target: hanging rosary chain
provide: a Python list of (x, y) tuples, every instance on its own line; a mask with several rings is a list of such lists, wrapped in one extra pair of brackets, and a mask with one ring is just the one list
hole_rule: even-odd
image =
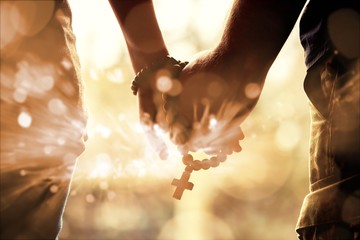
[(205, 170), (209, 169), (211, 167), (216, 167), (222, 162), (226, 161), (227, 157), (227, 154), (220, 152), (215, 156), (211, 157), (208, 159), (198, 160), (194, 160), (193, 156), (189, 153), (184, 154), (182, 158), (182, 160), (186, 167), (185, 168), (180, 179), (173, 179), (172, 184), (172, 185), (176, 186), (175, 193), (174, 191), (173, 197), (176, 199), (180, 200), (185, 189), (186, 190), (192, 190), (194, 185), (192, 182), (189, 182), (190, 177), (193, 170), (198, 171), (202, 169)]
[(226, 161), (227, 157), (227, 155), (223, 153), (220, 152), (217, 156), (210, 157), (209, 159), (198, 160), (194, 160), (193, 156), (190, 154), (189, 153), (184, 155), (182, 159), (182, 162), (187, 166), (186, 169), (191, 170), (189, 169), (197, 171), (202, 169), (205, 170), (209, 169), (211, 167), (215, 168), (215, 167), (219, 166), (220, 163)]

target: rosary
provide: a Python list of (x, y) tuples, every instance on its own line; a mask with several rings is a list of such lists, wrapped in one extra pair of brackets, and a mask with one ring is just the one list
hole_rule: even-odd
[[(244, 136), (240, 127), (232, 128), (231, 132), (232, 136), (224, 140), (227, 144), (222, 143), (220, 148), (213, 149), (212, 153), (216, 153), (212, 156), (206, 158), (202, 160), (195, 160), (193, 156), (189, 152), (189, 150), (184, 147), (181, 148), (182, 154), (183, 152), (182, 161), (185, 166), (185, 168), (180, 178), (174, 178), (171, 184), (176, 187), (173, 196), (173, 198), (180, 200), (185, 190), (193, 190), (194, 184), (189, 181), (192, 171), (206, 170), (217, 167), (219, 166), (221, 162), (225, 162), (228, 155), (234, 152), (240, 152), (241, 148), (238, 141), (244, 138)], [(199, 146), (194, 146), (189, 149), (193, 152), (195, 152), (202, 147)]]
[(190, 177), (193, 170), (198, 171), (202, 169), (205, 170), (209, 169), (211, 167), (216, 167), (221, 163), (219, 162), (223, 162), (226, 160), (227, 156), (226, 154), (220, 153), (216, 156), (214, 156), (209, 159), (198, 160), (194, 160), (192, 155), (188, 153), (184, 155), (183, 154), (182, 161), (186, 167), (180, 179), (178, 179), (174, 178), (171, 184), (176, 187), (175, 191), (173, 195), (174, 198), (180, 200), (185, 189), (186, 190), (192, 190), (194, 185), (192, 182), (189, 182)]
[[(229, 148), (229, 144), (233, 143), (234, 139), (237, 142), (244, 137), (239, 126), (231, 133), (242, 133), (235, 138), (232, 136), (226, 144), (226, 148), (224, 143), (221, 144), (222, 147), (220, 151), (218, 145), (217, 150), (215, 155), (202, 160), (195, 160), (188, 150), (183, 147), (182, 152), (183, 156), (182, 161), (185, 166), (182, 176), (178, 179), (174, 178), (171, 184), (176, 187), (173, 196), (173, 198), (180, 200), (185, 190), (193, 190), (194, 184), (189, 181), (192, 171), (206, 170), (212, 167), (215, 168), (222, 162), (226, 161), (228, 155), (233, 152), (239, 152), (241, 149), (240, 145), (236, 144)], [(165, 68), (174, 78), (178, 76), (182, 70), (187, 64), (187, 62), (180, 62), (171, 57), (167, 56), (141, 70), (136, 76), (131, 87), (134, 95), (137, 95), (138, 89), (152, 89), (153, 93), (158, 94), (167, 94), (155, 88), (153, 78), (157, 71)], [(193, 152), (201, 148), (197, 147), (189, 147)], [(176, 97), (171, 97), (168, 99), (172, 99), (176, 101)], [(208, 124), (204, 124), (207, 131), (208, 129)], [(168, 115), (170, 113), (172, 111), (168, 111)], [(167, 110), (171, 110), (171, 108)]]

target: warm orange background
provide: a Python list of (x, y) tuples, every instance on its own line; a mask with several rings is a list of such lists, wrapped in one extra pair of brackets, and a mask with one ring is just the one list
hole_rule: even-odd
[[(69, 0), (73, 11), (73, 26), (77, 39), (77, 46), (82, 66), (82, 75), (86, 85), (86, 101), (89, 111), (89, 138), (86, 151), (79, 159), (65, 213), (61, 239), (164, 239), (195, 240), (226, 239), (266, 240), (296, 239), (295, 226), (302, 200), (308, 190), (307, 165), (307, 154), (309, 131), (309, 120), (306, 97), (301, 84), (305, 75), (305, 66), (303, 62), (303, 52), (298, 39), (298, 27), (295, 28), (269, 73), (263, 93), (255, 110), (242, 127), (246, 136), (242, 144), (243, 152), (234, 154), (217, 168), (193, 173), (191, 180), (195, 185), (193, 191), (185, 191), (181, 201), (172, 199), (173, 188), (170, 184), (173, 177), (180, 177), (183, 168), (180, 156), (170, 143), (171, 155), (167, 161), (161, 161), (152, 150), (145, 138), (138, 123), (137, 102), (129, 89), (134, 74), (132, 70), (123, 37), (109, 4), (106, 0)], [(160, 26), (171, 54), (177, 59), (188, 60), (194, 53), (214, 47), (220, 38), (232, 0), (155, 0), (155, 5)]]

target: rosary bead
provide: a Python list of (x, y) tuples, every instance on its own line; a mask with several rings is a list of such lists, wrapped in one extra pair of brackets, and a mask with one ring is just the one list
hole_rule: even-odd
[(211, 161), (207, 159), (203, 159), (201, 163), (202, 163), (202, 169), (206, 170), (210, 168), (211, 167), (210, 162)]
[(193, 169), (196, 171), (200, 170), (202, 167), (201, 161), (197, 160), (195, 160), (192, 165)]
[(228, 155), (232, 154), (233, 150), (232, 147), (228, 147), (224, 148), (221, 152), (223, 154)]
[(191, 165), (193, 162), (193, 158), (191, 154), (187, 154), (183, 156), (182, 160), (185, 165)]
[(210, 159), (210, 163), (211, 167), (217, 167), (220, 163), (220, 162), (217, 157), (211, 157)]
[(227, 158), (227, 155), (224, 153), (219, 153), (217, 157), (218, 159), (218, 161), (223, 162), (225, 162)]

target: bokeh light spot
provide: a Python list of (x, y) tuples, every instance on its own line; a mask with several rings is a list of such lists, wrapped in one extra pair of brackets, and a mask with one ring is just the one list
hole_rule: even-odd
[(43, 150), (46, 155), (48, 155), (52, 154), (55, 149), (53, 146), (45, 146)]
[(32, 118), (30, 114), (26, 112), (21, 112), (18, 117), (18, 123), (21, 127), (25, 128), (29, 128), (32, 122)]
[(40, 86), (41, 86), (42, 89), (46, 91), (51, 90), (53, 87), (55, 82), (53, 77), (48, 75), (49, 76), (45, 76), (41, 77), (37, 80), (37, 84)]
[(107, 190), (109, 186), (107, 181), (101, 181), (99, 184), (99, 188), (103, 190)]
[(65, 138), (60, 137), (60, 138), (57, 139), (58, 146), (59, 145), (64, 145), (66, 141)]
[(255, 83), (250, 83), (246, 85), (245, 89), (245, 93), (246, 97), (250, 99), (254, 99), (258, 97), (259, 97), (260, 93), (261, 93), (261, 89), (259, 85)]
[(54, 184), (54, 186), (53, 184), (50, 188), (50, 192), (53, 193), (53, 194), (58, 192), (59, 188), (59, 186)]
[(26, 170), (22, 169), (21, 169), (19, 173), (21, 177), (22, 176), (26, 176), (27, 174)]
[(56, 115), (60, 115), (64, 114), (67, 110), (67, 108), (61, 99), (56, 98), (52, 98), (48, 103), (48, 108), (50, 112)]
[[(136, 37), (132, 38), (131, 44), (134, 44), (139, 51), (146, 53), (153, 53), (161, 50), (163, 46), (159, 44), (159, 40), (156, 35), (152, 34), (150, 29), (146, 27), (148, 23), (152, 21), (151, 15), (147, 14), (143, 14), (149, 12), (145, 10), (149, 7), (150, 2), (145, 2), (140, 4), (139, 4), (132, 8), (130, 12), (126, 16), (126, 18), (123, 24), (123, 28), (129, 31), (129, 35), (132, 34), (138, 35), (139, 33), (143, 36), (153, 36), (153, 38), (147, 38), (146, 40), (142, 38)], [(143, 26), (141, 33), (136, 31), (142, 23), (144, 27)]]
[(73, 68), (73, 64), (66, 58), (65, 58), (61, 61), (61, 65), (67, 70), (71, 70)]
[(112, 191), (108, 191), (107, 194), (107, 196), (108, 200), (112, 200), (115, 199), (116, 195), (116, 192)]
[(27, 94), (26, 90), (25, 90), (21, 88), (16, 88), (14, 92), (13, 93), (13, 98), (16, 102), (21, 103), (25, 102), (27, 98)]
[(136, 176), (140, 176), (138, 177), (144, 176), (147, 170), (145, 165), (144, 162), (137, 160), (135, 160), (131, 162), (126, 166), (126, 171), (130, 174)]
[(70, 195), (71, 196), (76, 196), (77, 195), (77, 191), (75, 190), (71, 190)]
[(95, 131), (101, 135), (101, 137), (105, 139), (110, 137), (112, 133), (112, 130), (104, 126), (99, 124), (99, 125), (96, 126)]
[(172, 87), (173, 86), (172, 81), (170, 78), (171, 77), (165, 76), (161, 76), (156, 79), (156, 88), (161, 92), (165, 92), (163, 93), (170, 91), (170, 90)]
[(119, 68), (117, 68), (107, 74), (108, 79), (112, 82), (114, 83), (118, 83), (119, 84), (124, 82), (124, 78), (122, 70)]
[(12, 25), (13, 24), (9, 24), (9, 21), (13, 21), (12, 20), (14, 13), (14, 8), (11, 2), (1, 1), (0, 2), (0, 34), (1, 32), (0, 39), (0, 48), (2, 49), (6, 47), (7, 45), (12, 43), (15, 39), (17, 35), (16, 30)]
[(215, 128), (218, 122), (216, 118), (212, 116), (210, 119), (209, 126), (210, 130), (211, 129)]
[(341, 9), (336, 11), (329, 16), (328, 21), (328, 30), (330, 38), (333, 44), (338, 51), (342, 54), (349, 58), (359, 57), (360, 43), (359, 45), (360, 39), (360, 20), (359, 22), (360, 15), (355, 11), (351, 9), (345, 9)]
[(41, 31), (51, 19), (55, 5), (55, 1), (16, 1), (15, 7), (17, 11), (18, 15), (14, 14), (12, 23), (19, 33), (28, 36), (33, 36)]
[(95, 198), (93, 194), (87, 194), (85, 197), (85, 201), (89, 203), (94, 203), (96, 199)]
[(101, 153), (96, 156), (96, 160), (94, 168), (90, 174), (91, 177), (96, 178), (105, 178), (109, 176), (112, 171), (113, 167), (112, 160), (108, 154), (106, 153)]

